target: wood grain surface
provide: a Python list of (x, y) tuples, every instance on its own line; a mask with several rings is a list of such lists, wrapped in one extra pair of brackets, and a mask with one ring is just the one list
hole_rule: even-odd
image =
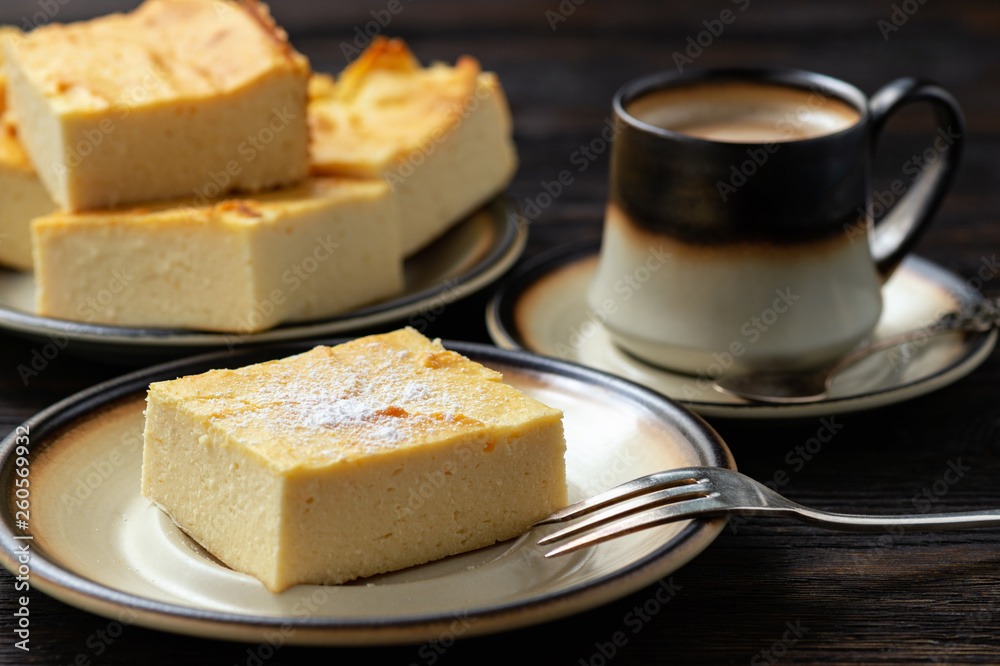
[[(841, 535), (779, 519), (734, 522), (704, 553), (670, 577), (678, 592), (667, 605), (651, 604), (652, 587), (588, 612), (532, 628), (434, 646), (340, 649), (284, 647), (258, 662), (258, 646), (184, 637), (132, 626), (109, 635), (109, 621), (31, 591), (31, 652), (14, 648), (15, 579), (0, 572), (0, 664), (482, 664), (907, 663), (1000, 663), (1000, 530), (926, 534)], [(405, 0), (383, 33), (406, 38), (422, 61), (451, 60), (469, 52), (499, 74), (513, 107), (521, 165), (510, 192), (522, 205), (571, 164), (572, 153), (600, 134), (613, 93), (625, 80), (675, 66), (675, 58), (726, 8), (736, 16), (693, 60), (696, 67), (759, 64), (805, 68), (840, 77), (871, 93), (897, 76), (919, 76), (935, 80), (956, 95), (968, 117), (967, 150), (954, 187), (916, 252), (965, 277), (996, 263), (1000, 240), (1000, 3), (984, 0), (784, 1), (745, 0), (693, 3), (616, 0), (465, 2), (458, 0)], [(1000, 362), (995, 355), (970, 376), (931, 395), (879, 410), (835, 417), (836, 434), (817, 451), (800, 450), (825, 424), (819, 419), (766, 424), (712, 420), (744, 472), (761, 480), (785, 479), (780, 491), (801, 503), (838, 511), (915, 513), (1000, 507)], [(125, 369), (60, 354), (26, 387), (16, 372), (37, 345), (0, 333), (0, 433), (4, 434), (43, 407)], [(318, 70), (338, 71), (346, 63), (345, 47), (387, 2), (274, 0), (274, 12)], [(526, 258), (565, 241), (599, 237), (606, 190), (607, 153), (598, 155), (533, 223)], [(876, 189), (903, 177), (902, 164), (929, 141), (930, 121), (926, 110), (915, 109), (894, 119), (876, 157)], [(3, 0), (0, 20), (21, 25), (58, 8), (54, 20), (73, 20), (137, 4), (107, 0)], [(483, 316), (488, 291), (451, 305), (427, 332), (445, 338), (488, 342)], [(988, 296), (1000, 295), (1000, 278), (994, 270), (982, 288)], [(643, 606), (653, 610), (638, 629), (627, 617)], [(936, 483), (956, 464), (964, 470), (954, 483)]]

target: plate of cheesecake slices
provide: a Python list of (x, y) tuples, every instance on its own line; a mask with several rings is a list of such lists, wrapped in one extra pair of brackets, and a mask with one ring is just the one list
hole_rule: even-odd
[[(421, 341), (412, 329), (350, 341), (324, 340), (214, 353), (162, 364), (92, 387), (36, 415), (0, 442), (0, 484), (11, 485), (24, 458), (31, 459), (31, 523), (18, 525), (14, 495), (0, 503), (0, 562), (16, 571), (19, 539), (31, 538), (32, 586), (66, 603), (96, 614), (164, 631), (226, 640), (315, 645), (375, 645), (483, 635), (532, 625), (582, 612), (660, 582), (709, 546), (725, 526), (724, 516), (662, 525), (552, 558), (537, 539), (558, 526), (537, 526), (518, 536), (422, 564), (332, 585), (271, 581), (241, 572), (240, 548), (251, 555), (269, 550), (240, 545), (266, 543), (273, 530), (267, 486), (250, 456), (239, 461), (217, 460), (212, 442), (218, 434), (175, 433), (187, 418), (146, 420), (147, 399), (165, 407), (176, 396), (201, 400), (193, 409), (223, 409), (216, 397), (191, 394), (189, 383), (263, 380), (262, 392), (232, 411), (231, 427), (249, 428), (234, 445), (254, 447), (254, 438), (289, 437), (308, 442), (324, 436), (318, 423), (356, 430), (357, 402), (368, 398), (355, 392), (333, 404), (329, 400), (285, 399), (287, 381), (298, 382), (292, 396), (311, 391), (296, 369), (285, 372), (283, 363), (363, 373), (368, 354), (380, 401), (394, 391), (399, 401), (380, 411), (386, 421), (408, 414), (438, 421), (450, 443), (456, 430), (474, 437), (496, 417), (498, 423), (535, 414), (488, 398), (477, 404), (475, 382), (495, 384), (499, 372), (507, 391), (540, 408), (545, 419), (560, 414), (562, 428), (559, 446), (544, 448), (561, 456), (557, 467), (566, 480), (559, 492), (541, 489), (539, 497), (574, 502), (648, 473), (684, 466), (736, 467), (724, 441), (698, 417), (655, 392), (612, 375), (551, 358), (474, 343)], [(306, 446), (307, 469), (291, 468), (291, 458), (281, 453), (281, 480), (298, 479), (299, 491), (287, 486), (276, 497), (301, 497), (301, 510), (278, 511), (281, 535), (298, 534), (293, 523), (340, 510), (325, 494), (349, 474), (366, 473), (386, 487), (380, 492), (354, 490), (350, 502), (372, 502), (365, 515), (378, 544), (405, 528), (403, 514), (437, 516), (430, 508), (469, 493), (468, 518), (492, 515), (476, 501), (478, 487), (489, 495), (489, 477), (463, 492), (463, 461), (442, 456), (438, 440), (421, 438), (429, 468), (379, 421), (363, 432), (379, 439), (349, 452), (345, 469), (340, 458)], [(173, 440), (205, 460), (186, 470), (167, 466), (160, 482), (156, 454)], [(251, 480), (260, 502), (225, 506), (236, 478)], [(511, 456), (506, 444), (490, 436), (496, 447), (474, 446), (468, 457)], [(261, 431), (244, 411), (250, 404), (263, 406), (267, 429)], [(220, 493), (219, 515), (191, 505), (213, 493)], [(505, 476), (499, 468), (493, 487), (529, 483), (523, 475)], [(463, 507), (448, 504), (442, 532), (449, 534)], [(438, 399), (465, 414), (439, 418)], [(300, 418), (272, 418), (267, 406), (296, 412)], [(214, 537), (228, 529), (243, 535), (223, 545)], [(197, 493), (173, 492), (187, 480), (202, 489)], [(231, 569), (192, 535), (234, 562)], [(403, 360), (385, 373), (382, 355)], [(351, 364), (336, 361), (338, 352), (353, 354)], [(195, 522), (181, 530), (189, 508)], [(149, 469), (145, 467), (144, 447), (151, 447)], [(514, 502), (536, 496), (516, 491)], [(306, 561), (292, 556), (282, 568)], [(486, 474), (473, 462), (470, 473)]]
[(24, 337), (71, 348), (74, 354), (123, 361), (176, 357), (221, 348), (231, 349), (242, 345), (286, 341), (326, 335), (344, 334), (401, 320), (423, 331), (449, 305), (497, 281), (522, 255), (527, 239), (527, 226), (513, 202), (508, 197), (499, 197), (449, 229), (428, 247), (406, 259), (403, 265), (404, 292), (396, 296), (346, 313), (312, 321), (291, 323), (255, 333), (228, 333), (156, 328), (115, 326), (50, 318), (34, 314), (33, 303), (35, 285), (32, 273), (0, 270), (0, 328)]
[(24, 336), (68, 342), (79, 353), (113, 352), (116, 357), (184, 352), (345, 332), (416, 316), (465, 296), (497, 279), (520, 255), (526, 241), (526, 223), (503, 193), (518, 168), (510, 112), (499, 78), (468, 55), (450, 63), (421, 64), (402, 40), (379, 37), (337, 76), (316, 72), (257, 0), (147, 0), (132, 12), (32, 30), (1, 29), (3, 72), (0, 82), (0, 327)]

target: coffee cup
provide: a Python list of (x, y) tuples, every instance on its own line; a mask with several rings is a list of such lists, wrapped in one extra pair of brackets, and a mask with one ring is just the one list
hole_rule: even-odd
[[(627, 353), (653, 364), (696, 375), (734, 371), (807, 369), (836, 359), (872, 333), (882, 310), (881, 287), (913, 245), (939, 205), (957, 167), (964, 135), (964, 116), (951, 94), (931, 83), (906, 77), (889, 83), (869, 99), (853, 85), (817, 73), (784, 69), (728, 69), (654, 75), (625, 84), (612, 99), (616, 133), (611, 152), (610, 184), (600, 259), (588, 296), (591, 307), (610, 313), (604, 324), (615, 343)], [(939, 125), (919, 164), (901, 170), (915, 175), (907, 191), (893, 189), (893, 201), (873, 201), (870, 174), (873, 150), (886, 121), (898, 108), (919, 101), (932, 105)], [(889, 210), (873, 223), (874, 206)]]

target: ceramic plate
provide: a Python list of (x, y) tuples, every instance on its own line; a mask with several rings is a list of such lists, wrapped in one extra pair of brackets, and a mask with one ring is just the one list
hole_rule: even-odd
[[(522, 538), (410, 569), (336, 586), (301, 585), (275, 595), (254, 579), (226, 568), (195, 544), (139, 494), (144, 398), (148, 383), (220, 367), (236, 367), (302, 352), (313, 345), (301, 344), (208, 355), (158, 366), (91, 388), (38, 414), (0, 444), (0, 487), (5, 489), (0, 507), (0, 558), (8, 569), (18, 569), (12, 548), (29, 542), (32, 586), (58, 599), (91, 612), (161, 630), (231, 640), (341, 645), (409, 642), (488, 633), (541, 622), (590, 608), (654, 583), (700, 553), (721, 531), (725, 519), (686, 521), (641, 532), (558, 558), (545, 559), (534, 541), (552, 527), (539, 528)], [(547, 404), (564, 410), (570, 499), (574, 501), (633, 478), (667, 468), (695, 465), (734, 467), (729, 451), (713, 430), (697, 417), (648, 389), (586, 368), (524, 353), (465, 343), (445, 345), (503, 373), (506, 381)], [(15, 487), (18, 435), (26, 434), (30, 450), (26, 456), (30, 477), (28, 529), (17, 528)]]
[(288, 341), (362, 330), (415, 316), (441, 305), (453, 302), (471, 294), (496, 280), (517, 261), (523, 251), (527, 237), (527, 227), (512, 201), (503, 196), (453, 227), (435, 242), (405, 262), (405, 290), (399, 296), (347, 314), (326, 319), (285, 325), (256, 334), (242, 335), (179, 330), (151, 329), (97, 325), (41, 317), (34, 314), (34, 276), (0, 268), (0, 328), (27, 338), (48, 341), (49, 336), (69, 340), (72, 353), (118, 361), (130, 359), (173, 358), (215, 349), (269, 342)]
[[(487, 322), (491, 337), (501, 347), (527, 350), (584, 364), (638, 382), (678, 401), (704, 416), (748, 418), (794, 418), (819, 416), (873, 408), (919, 396), (952, 383), (972, 371), (988, 357), (996, 342), (997, 333), (942, 335), (910, 346), (903, 355), (898, 349), (874, 355), (835, 378), (829, 399), (814, 403), (781, 406), (753, 403), (714, 391), (710, 376), (697, 377), (668, 371), (639, 361), (615, 346), (586, 303), (586, 293), (596, 269), (599, 245), (591, 243), (563, 246), (534, 258), (502, 285), (488, 307)], [(884, 310), (872, 338), (876, 340), (919, 329), (962, 304), (981, 301), (981, 296), (959, 277), (923, 259), (911, 255), (903, 263), (883, 288)]]

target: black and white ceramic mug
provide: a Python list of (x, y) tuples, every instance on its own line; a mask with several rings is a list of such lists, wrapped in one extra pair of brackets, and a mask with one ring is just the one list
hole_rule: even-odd
[[(934, 84), (909, 78), (892, 81), (870, 98), (848, 83), (816, 73), (782, 69), (737, 69), (652, 75), (625, 85), (613, 99), (616, 134), (611, 153), (610, 188), (599, 267), (587, 297), (592, 308), (607, 313), (604, 324), (618, 345), (641, 360), (693, 374), (717, 374), (731, 370), (808, 368), (834, 359), (871, 334), (882, 309), (881, 288), (938, 208), (959, 160), (964, 133), (963, 115), (952, 95)], [(901, 167), (901, 180), (874, 202), (869, 174), (875, 145), (886, 120), (901, 106), (925, 101), (935, 109), (938, 126), (928, 148)], [(905, 192), (897, 186), (908, 177), (914, 178)]]

